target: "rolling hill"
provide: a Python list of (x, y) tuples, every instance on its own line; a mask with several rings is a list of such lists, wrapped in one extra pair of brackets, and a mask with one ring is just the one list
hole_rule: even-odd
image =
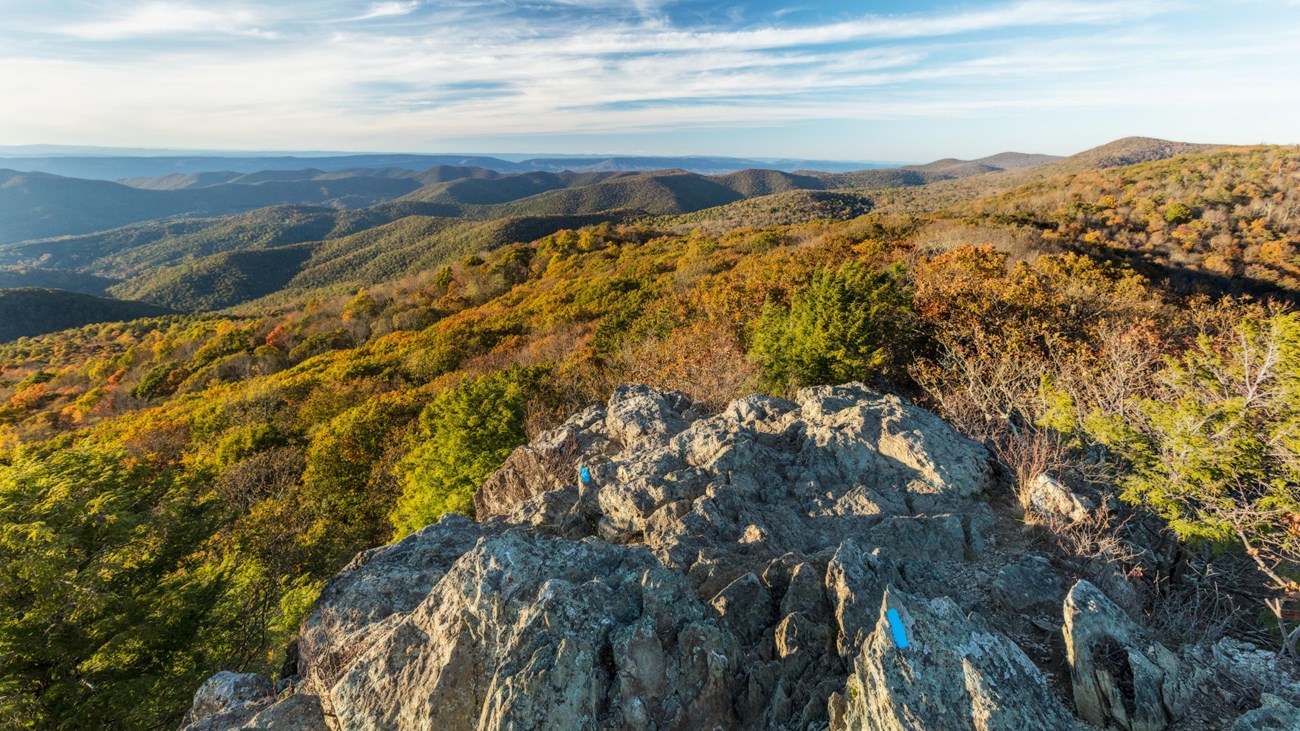
[(218, 215), (277, 205), (328, 205), (334, 207), (361, 207), (396, 198), (420, 187), (420, 182), (412, 178), (392, 178), (358, 174), (327, 180), (268, 181), (254, 184), (227, 182), (204, 187), (156, 190), (137, 188), (112, 182), (76, 179), (40, 173), (23, 173), (0, 169), (0, 243), (101, 231), (132, 223), (182, 215)]
[(171, 314), (170, 310), (150, 304), (97, 297), (65, 290), (42, 288), (20, 288), (16, 289), (0, 289), (0, 342), (49, 333), (94, 323), (122, 321)]
[(420, 171), (436, 166), (478, 167), (502, 173), (547, 172), (607, 172), (682, 169), (703, 174), (723, 174), (751, 168), (777, 169), (790, 172), (801, 171), (845, 172), (872, 167), (884, 167), (897, 163), (770, 158), (759, 159), (689, 156), (561, 156), (528, 158), (516, 155), (503, 157), (467, 154), (378, 154), (268, 155), (250, 154), (203, 155), (161, 155), (147, 151), (134, 151), (130, 154), (114, 154), (115, 150), (67, 151), (57, 154), (47, 149), (15, 148), (0, 147), (0, 167), (99, 180), (117, 180), (203, 173), (242, 174), (273, 170), (299, 170), (312, 167), (323, 171), (392, 168)]
[(278, 206), (227, 216), (147, 222), (91, 234), (30, 241), (0, 246), (0, 266), (42, 268), (92, 274), (114, 279), (127, 279), (156, 269), (223, 252), (283, 246), (341, 237), (413, 215), (455, 215), (459, 208), (416, 202), (401, 202), (344, 210), (303, 206)]
[[(1013, 166), (1019, 154), (1013, 153), (1012, 167), (987, 173), (931, 180), (928, 184), (901, 188), (877, 199), (877, 204), (884, 209), (894, 211), (934, 211), (960, 205), (984, 197), (1005, 193), (1023, 185), (1065, 176), (1173, 158), (1183, 155), (1225, 149), (1222, 145), (1188, 143), (1141, 137), (1127, 137), (1070, 156), (1018, 167)], [(984, 163), (998, 159), (1001, 154), (982, 159)], [(1031, 160), (1049, 156), (1028, 156)]]
[(225, 252), (202, 258), (195, 261), (159, 270), (109, 288), (109, 292), (118, 297), (146, 302), (181, 311), (215, 310), (259, 298), (278, 291), (290, 281), (303, 263), (311, 257), (313, 247), (309, 243), (275, 248)]
[(115, 280), (88, 274), (59, 270), (25, 267), (0, 268), (0, 289), (31, 288), (59, 289), (99, 296), (105, 294), (108, 287), (115, 283)]
[[(800, 174), (757, 168), (710, 176), (682, 170), (506, 173), (471, 165), (438, 165), (419, 172), (399, 167), (334, 170), (317, 167), (282, 170), (182, 173), (121, 184), (9, 172), (0, 177), (0, 205), (23, 206), (45, 201), (6, 223), (10, 228), (91, 227), (124, 218), (151, 217), (158, 219), (84, 234), (0, 244), (0, 267), (39, 269), (43, 274), (9, 275), (14, 284), (45, 284), (91, 276), (76, 288), (147, 301), (181, 311), (221, 309), (268, 298), (279, 301), (320, 289), (331, 291), (376, 283), (444, 265), (472, 253), (551, 234), (559, 228), (661, 215), (675, 226), (732, 227), (746, 223), (779, 225), (856, 216), (876, 208), (932, 210), (1058, 176), (1104, 168), (1126, 160), (1151, 160), (1210, 147), (1129, 137), (1068, 158), (1010, 152), (973, 160), (945, 159), (922, 165), (839, 174)], [(261, 198), (280, 199), (296, 196), (329, 205), (277, 205), (229, 215), (171, 217), (176, 210), (219, 210)], [(372, 197), (400, 193), (377, 203), (346, 195), (346, 190), (369, 190)]]
[(521, 216), (482, 221), (411, 215), (338, 238), (271, 248), (259, 248), (220, 253), (142, 273), (109, 289), (115, 296), (146, 301), (182, 311), (218, 310), (257, 302), (287, 303), (313, 295), (336, 294), (452, 264), (471, 254), (491, 251), (515, 242), (530, 242), (564, 229), (628, 220), (635, 214), (616, 211), (584, 216)]

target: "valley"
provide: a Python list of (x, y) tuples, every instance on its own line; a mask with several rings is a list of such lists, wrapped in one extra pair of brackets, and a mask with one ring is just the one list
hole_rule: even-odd
[[(423, 690), (351, 686), (342, 670), (400, 656), (387, 637), (369, 659), (351, 654), (376, 627), (333, 623), (323, 608), (373, 600), (338, 588), (357, 579), (356, 554), (382, 546), (374, 571), (414, 587), (381, 611), (418, 626), (416, 607), (469, 602), (447, 577), (482, 571), (498, 551), (528, 554), (528, 597), (553, 578), (542, 566), (547, 551), (580, 551), (566, 582), (595, 571), (624, 593), (640, 578), (609, 568), (641, 566), (689, 597), (678, 610), (650, 612), (686, 647), (709, 647), (733, 663), (713, 699), (684, 716), (753, 729), (866, 717), (909, 702), (901, 679), (872, 680), (894, 650), (874, 623), (885, 595), (868, 585), (824, 585), (856, 552), (850, 532), (900, 557), (952, 556), (889, 579), (916, 628), (944, 626), (956, 606), (990, 616), (1003, 651), (1043, 669), (1031, 682), (995, 663), (987, 669), (1016, 690), (1006, 709), (1074, 724), (1082, 710), (1058, 642), (1063, 602), (1098, 591), (1190, 668), (1206, 653), (1294, 644), (1289, 607), (1275, 617), (1259, 596), (1293, 597), (1252, 565), (1251, 550), (1293, 576), (1295, 382), (1300, 371), (1300, 325), (1290, 307), (1300, 289), (1300, 151), (1293, 147), (1222, 147), (1130, 138), (1065, 158), (1016, 154), (851, 172), (499, 171), (476, 167), (182, 174), (113, 183), (7, 172), (0, 201), (0, 568), (9, 579), (0, 588), (0, 718), (19, 727), (156, 728), (205, 720), (186, 711), (203, 680), (226, 669), (303, 685), (287, 706), (258, 690), (231, 714), (342, 714), (358, 727), (381, 722)], [(852, 416), (865, 441), (902, 408), (930, 446), (900, 455), (887, 439), (871, 447), (871, 496), (854, 492), (856, 464), (814, 434)], [(952, 575), (1046, 570), (1062, 589), (1031, 612), (988, 607), (991, 578), (950, 606), (935, 604)], [(1217, 728), (1265, 702), (1246, 693), (1217, 705), (1176, 702), (1183, 728)], [(1285, 487), (1196, 503), (1166, 484), (1219, 490), (1203, 469)], [(524, 627), (464, 679), (484, 686), (542, 640)], [(1065, 518), (1042, 506), (1043, 474), (1094, 511)], [(568, 481), (580, 461), (607, 485), (581, 501)], [(982, 712), (975, 706), (915, 706), (938, 725)], [(777, 472), (820, 484), (831, 498), (767, 483)], [(778, 635), (787, 654), (811, 636), (814, 664), (770, 656)], [(749, 450), (772, 471), (727, 466), (729, 450)], [(835, 515), (834, 541), (813, 540), (817, 511)], [(583, 670), (608, 698), (620, 672)], [(1226, 444), (1181, 425), (1194, 421), (1234, 434)], [(1285, 659), (1267, 692), (1287, 702)], [(1206, 455), (1204, 465), (1180, 462), (1189, 443)], [(629, 633), (635, 619), (617, 609), (608, 621)], [(750, 600), (772, 604), (760, 615), (733, 610)], [(954, 656), (932, 670), (955, 684)], [(682, 465), (658, 452), (682, 441)], [(550, 454), (557, 432), (578, 446)], [(768, 689), (741, 704), (747, 682)], [(606, 642), (566, 628), (571, 642)], [(1264, 438), (1276, 459), (1255, 461)], [(1261, 394), (1244, 408), (1240, 387)]]

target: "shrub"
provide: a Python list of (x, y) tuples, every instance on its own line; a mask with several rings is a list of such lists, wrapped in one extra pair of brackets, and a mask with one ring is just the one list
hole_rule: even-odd
[(772, 386), (779, 389), (870, 379), (892, 374), (914, 349), (916, 331), (909, 293), (898, 284), (896, 271), (876, 271), (852, 261), (835, 269), (825, 268), (816, 272), (808, 289), (797, 295), (788, 309), (768, 300), (753, 338), (752, 353)]
[(1181, 537), (1198, 542), (1240, 545), (1275, 591), (1269, 602), (1287, 646), (1300, 651), (1300, 627), (1287, 629), (1283, 602), (1300, 599), (1300, 446), (1300, 314), (1290, 313), (1245, 317), (1234, 330), (1215, 339), (1205, 334), (1181, 357), (1169, 362), (1162, 376), (1161, 392), (1135, 400), (1130, 417), (1091, 418), (1090, 431), (1126, 458), (1133, 468), (1121, 481), (1123, 500), (1147, 506), (1164, 518)]
[(452, 389), (441, 394), (421, 412), (419, 419), (419, 443), (398, 466), (403, 491), (390, 517), (399, 539), (453, 512), (473, 517), (473, 495), (479, 484), (505, 461), (512, 450), (526, 441), (524, 422), (529, 396), (535, 389), (540, 373), (537, 369), (515, 369), (467, 379)]

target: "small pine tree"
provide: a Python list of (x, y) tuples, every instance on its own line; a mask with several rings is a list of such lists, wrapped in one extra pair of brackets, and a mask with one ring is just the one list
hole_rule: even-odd
[(1300, 650), (1300, 628), (1286, 628), (1283, 602), (1300, 600), (1300, 314), (1290, 313), (1263, 317), (1248, 317), (1223, 339), (1202, 336), (1182, 358), (1170, 362), (1164, 372), (1162, 393), (1136, 400), (1132, 419), (1092, 417), (1087, 425), (1093, 435), (1125, 457), (1133, 469), (1121, 482), (1123, 500), (1145, 505), (1163, 517), (1180, 536), (1193, 541), (1240, 545), (1271, 585), (1276, 595), (1269, 601), (1286, 643), (1294, 651)]
[(423, 410), (419, 418), (421, 441), (398, 466), (403, 492), (390, 516), (398, 539), (436, 521), (449, 512), (474, 517), (473, 494), (480, 484), (505, 461), (513, 449), (525, 443), (524, 418), (528, 398), (537, 380), (537, 371), (530, 369), (512, 369), (469, 379), (441, 394)]
[(855, 261), (834, 269), (823, 269), (816, 272), (809, 287), (796, 297), (788, 309), (769, 300), (764, 307), (753, 341), (751, 354), (762, 367), (771, 386), (779, 390), (813, 385), (872, 379), (889, 373), (913, 350), (915, 329), (910, 294), (898, 284), (896, 271), (874, 271)]

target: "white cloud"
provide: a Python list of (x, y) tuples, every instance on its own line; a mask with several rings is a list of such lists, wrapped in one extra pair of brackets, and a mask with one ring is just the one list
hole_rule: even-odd
[(408, 15), (417, 10), (422, 4), (417, 0), (407, 2), (399, 2), (395, 1), (375, 3), (363, 14), (347, 20), (359, 21)]
[[(1279, 126), (1300, 111), (1293, 84), (1281, 80), (1300, 77), (1300, 32), (1210, 29), (1213, 43), (1168, 23), (1167, 0), (1032, 0), (957, 12), (862, 17), (822, 24), (739, 29), (671, 27), (668, 3), (650, 0), (634, 7), (625, 0), (533, 0), (527, 3), (444, 0), (430, 2), (295, 1), (221, 13), (200, 5), (153, 2), (105, 19), (62, 28), (81, 41), (143, 39), (106, 63), (83, 56), (87, 43), (64, 55), (33, 46), (21, 51), (0, 41), (0, 98), (22, 101), (0, 106), (0, 144), (40, 141), (191, 146), (426, 149), (439, 139), (503, 135), (586, 134), (875, 120), (926, 119), (1039, 110), (1103, 110), (1108, 114), (1206, 116), (1224, 108), (1263, 105), (1270, 93)], [(252, 43), (242, 37), (260, 27), (283, 35), (281, 44)], [(222, 34), (220, 42), (193, 44), (183, 40), (197, 33)], [(399, 16), (401, 23), (339, 23)]]
[(60, 26), (56, 30), (64, 34), (87, 40), (110, 41), (155, 36), (172, 36), (184, 34), (217, 32), (255, 37), (277, 37), (276, 33), (258, 28), (253, 14), (245, 10), (222, 12), (191, 5), (165, 2), (154, 2), (136, 7), (119, 16)]

